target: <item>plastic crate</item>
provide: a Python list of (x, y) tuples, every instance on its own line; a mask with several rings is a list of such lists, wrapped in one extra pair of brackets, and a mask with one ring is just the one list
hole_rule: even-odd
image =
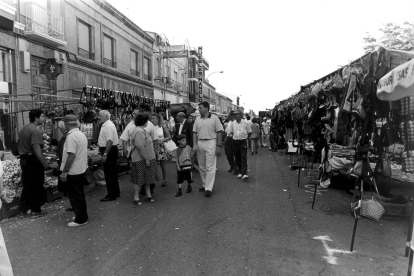
[(8, 203), (3, 203), (1, 211), (2, 215), (2, 219), (6, 219), (15, 216), (19, 214), (19, 208), (20, 198), (14, 198), (13, 201), (7, 204)]
[(46, 193), (46, 197), (45, 198), (47, 203), (49, 203), (55, 200), (63, 197), (64, 195), (63, 193), (58, 191), (58, 187), (56, 186), (54, 187), (50, 187), (46, 189), (45, 188)]
[(408, 220), (411, 214), (412, 203), (403, 204), (383, 203), (382, 204), (385, 210), (385, 212), (382, 217), (383, 219), (398, 220)]
[(305, 155), (300, 155), (296, 154), (292, 156), (292, 160), (291, 167), (296, 168), (306, 168), (307, 166), (308, 161), (308, 157)]

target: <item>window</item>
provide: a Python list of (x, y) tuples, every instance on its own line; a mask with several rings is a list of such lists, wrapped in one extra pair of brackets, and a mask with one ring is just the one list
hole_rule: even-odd
[(92, 50), (92, 30), (90, 25), (80, 20), (78, 22), (78, 55), (85, 58), (94, 60), (95, 58), (94, 54)]
[(0, 82), (6, 82), (6, 57), (5, 53), (4, 53), (0, 51)]
[(132, 50), (131, 51), (131, 66), (130, 70), (131, 74), (139, 77), (140, 75), (138, 67), (138, 53)]
[(116, 67), (116, 63), (114, 60), (115, 56), (114, 55), (114, 39), (106, 35), (104, 35), (104, 54), (103, 63), (108, 66), (110, 66), (115, 68)]
[(174, 77), (176, 82), (178, 82), (178, 75), (176, 71), (174, 71)]
[(145, 57), (144, 58), (144, 79), (151, 81), (150, 66), (150, 59)]

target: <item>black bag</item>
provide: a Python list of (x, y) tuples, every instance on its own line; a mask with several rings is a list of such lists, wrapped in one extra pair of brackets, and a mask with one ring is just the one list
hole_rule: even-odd
[(398, 129), (395, 125), (394, 127), (394, 122), (390, 120), (389, 115), (388, 118), (387, 123), (382, 126), (380, 136), (380, 146), (383, 147), (388, 147), (398, 142), (399, 142), (400, 138), (398, 133)]

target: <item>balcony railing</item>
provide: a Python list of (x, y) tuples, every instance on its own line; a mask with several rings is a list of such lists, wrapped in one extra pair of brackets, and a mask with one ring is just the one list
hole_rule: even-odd
[(105, 65), (116, 68), (116, 62), (105, 58), (103, 60), (104, 65)]
[(133, 69), (130, 69), (130, 73), (135, 76), (139, 76), (138, 77), (140, 76), (140, 72), (137, 71)]
[(78, 55), (85, 58), (93, 60), (95, 59), (95, 57), (94, 53), (92, 53), (88, 51), (81, 48), (78, 48)]
[(42, 34), (59, 40), (64, 41), (64, 19), (61, 17), (52, 13), (46, 8), (32, 2), (26, 4), (26, 31), (30, 31)]
[(144, 79), (147, 80), (151, 81), (152, 80), (150, 75), (148, 75), (144, 74)]

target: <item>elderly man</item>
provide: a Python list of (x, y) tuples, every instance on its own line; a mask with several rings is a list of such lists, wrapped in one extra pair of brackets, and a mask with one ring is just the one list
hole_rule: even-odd
[(107, 191), (107, 195), (99, 201), (103, 202), (116, 200), (116, 198), (120, 196), (120, 190), (118, 181), (117, 168), (116, 164), (118, 156), (118, 136), (116, 128), (114, 124), (110, 120), (110, 114), (108, 110), (103, 110), (99, 112), (99, 118), (102, 125), (99, 136), (98, 143), (100, 152), (102, 156), (102, 160), (104, 168), (105, 179)]
[(201, 191), (205, 191), (205, 197), (211, 197), (215, 179), (216, 169), (216, 157), (221, 156), (222, 138), (223, 127), (217, 116), (209, 112), (210, 106), (208, 102), (200, 102), (199, 107), (200, 116), (195, 120), (193, 128), (193, 139), (194, 143), (193, 148), (197, 153), (201, 178), (204, 186), (198, 190)]
[(246, 120), (242, 120), (242, 113), (239, 109), (233, 113), (235, 113), (236, 120), (231, 123), (230, 127), (228, 132), (232, 134), (233, 140), (233, 148), (238, 175), (237, 178), (248, 179), (247, 170), (248, 170), (247, 165), (247, 142), (252, 132), (249, 124)]
[(83, 185), (86, 181), (85, 176), (85, 172), (87, 168), (87, 150), (88, 142), (86, 137), (79, 129), (80, 124), (76, 115), (66, 115), (63, 119), (67, 131), (67, 135), (63, 150), (62, 162), (60, 168), (62, 172), (60, 176), (61, 181), (65, 183), (67, 188), (70, 203), (75, 214), (73, 222), (68, 223), (68, 227), (75, 227), (84, 225), (88, 223), (87, 207)]

